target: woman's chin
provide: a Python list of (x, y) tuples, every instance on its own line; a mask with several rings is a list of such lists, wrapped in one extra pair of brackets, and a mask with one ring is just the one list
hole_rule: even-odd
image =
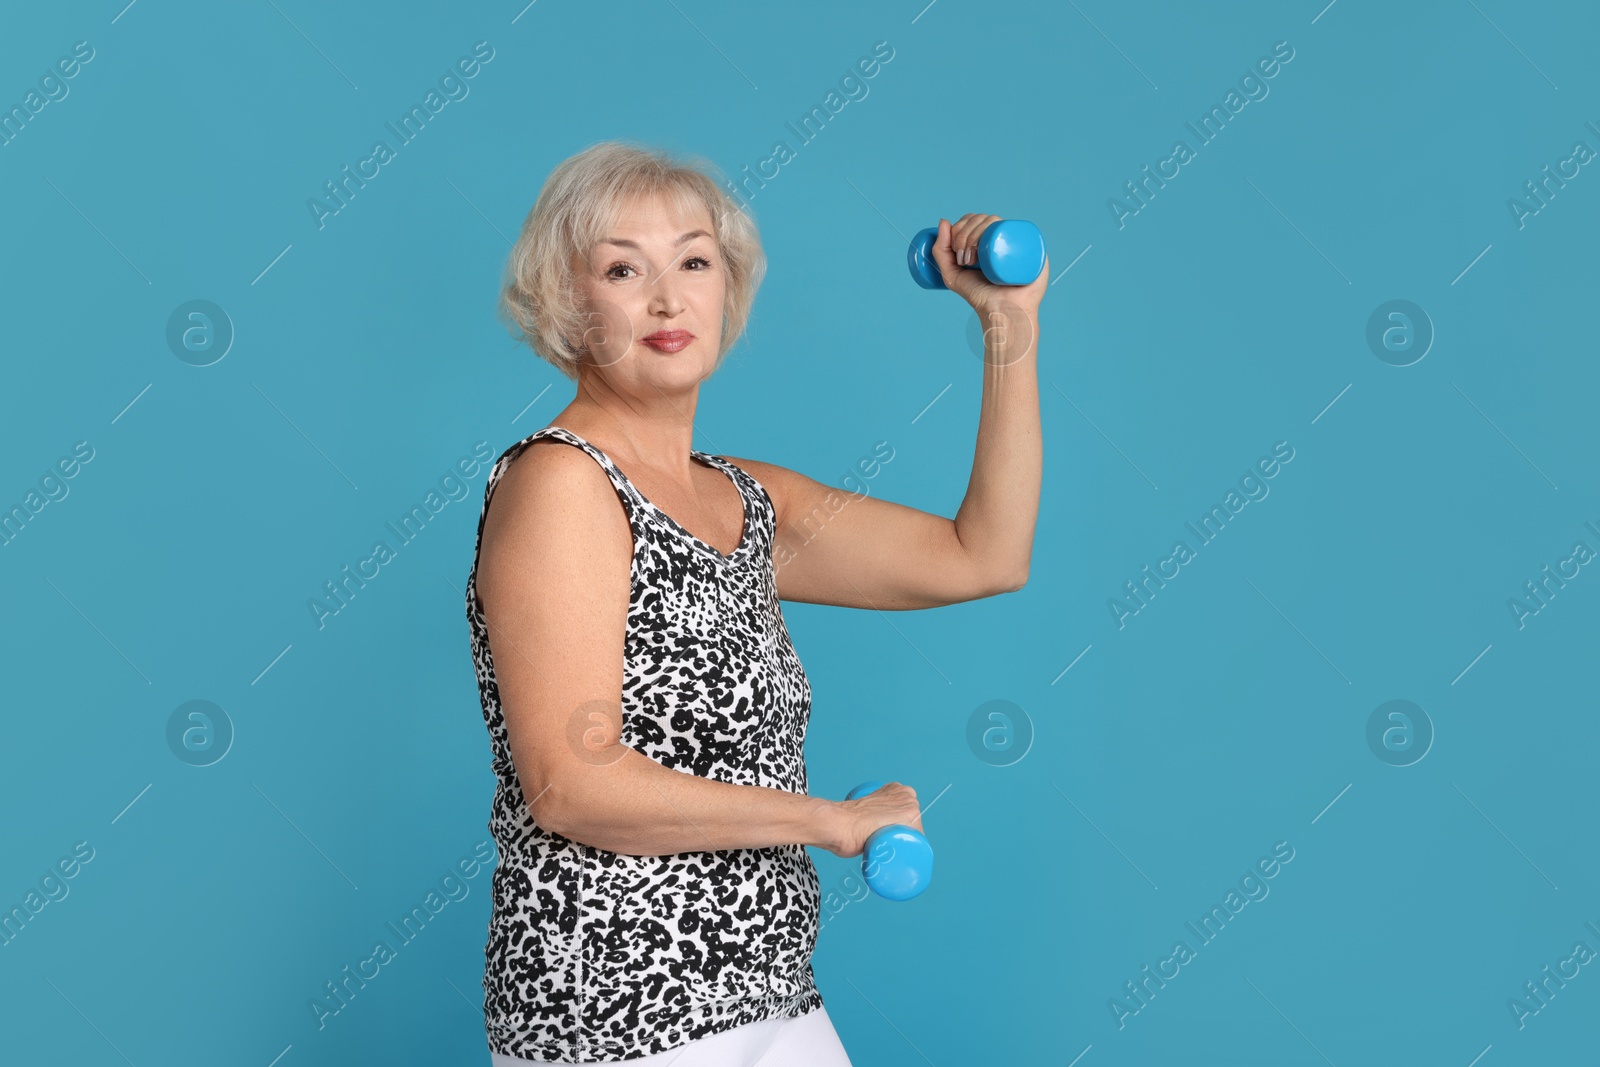
[(647, 345), (639, 345), (640, 358), (650, 361), (649, 366), (674, 375), (702, 375), (708, 366), (700, 353), (692, 343), (691, 345), (675, 352), (663, 350)]

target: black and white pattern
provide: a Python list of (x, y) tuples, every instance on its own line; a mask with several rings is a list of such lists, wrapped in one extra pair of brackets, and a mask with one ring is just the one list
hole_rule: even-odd
[(811, 1012), (822, 1004), (810, 963), (817, 936), (821, 895), (814, 866), (803, 845), (635, 857), (586, 846), (536, 825), (513, 767), (476, 580), (478, 552), (491, 495), (509, 463), (534, 440), (553, 439), (581, 448), (605, 469), (627, 514), (634, 540), (624, 657), (622, 742), (670, 768), (721, 781), (807, 792), (803, 745), (809, 718), (811, 688), (782, 619), (772, 558), (776, 511), (764, 488), (737, 465), (717, 455), (691, 454), (732, 477), (745, 506), (740, 545), (726, 558), (646, 500), (607, 455), (564, 427), (550, 425), (503, 452), (487, 481), (466, 597), (471, 646), (497, 781), (488, 825), (502, 856), (492, 879), (492, 911), (485, 951), (485, 1015), (492, 1052), (572, 1063), (637, 1059), (750, 1021)]

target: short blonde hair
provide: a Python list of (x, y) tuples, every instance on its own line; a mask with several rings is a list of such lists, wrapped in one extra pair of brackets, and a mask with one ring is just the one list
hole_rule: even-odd
[(636, 195), (660, 194), (679, 211), (692, 212), (703, 208), (711, 218), (726, 277), (723, 324), (716, 366), (742, 335), (767, 265), (756, 226), (747, 212), (709, 174), (717, 168), (699, 156), (680, 162), (663, 150), (621, 141), (598, 142), (559, 164), (547, 178), (507, 260), (499, 301), (499, 313), (517, 339), (568, 377), (576, 381), (587, 320), (577, 288), (573, 257), (588, 257), (596, 243), (608, 235), (626, 201)]

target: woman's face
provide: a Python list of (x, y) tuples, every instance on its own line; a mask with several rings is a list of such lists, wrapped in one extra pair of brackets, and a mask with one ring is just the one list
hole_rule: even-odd
[(617, 387), (663, 391), (689, 387), (709, 376), (716, 366), (721, 339), (726, 278), (709, 214), (703, 207), (686, 216), (678, 214), (660, 197), (639, 197), (625, 204), (614, 226), (591, 251), (577, 278), (589, 314), (584, 363)]

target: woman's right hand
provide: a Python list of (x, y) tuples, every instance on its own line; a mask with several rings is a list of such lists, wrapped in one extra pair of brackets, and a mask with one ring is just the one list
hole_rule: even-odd
[(920, 810), (914, 789), (901, 783), (889, 782), (875, 791), (852, 800), (833, 802), (835, 824), (832, 842), (824, 847), (840, 857), (852, 857), (863, 854), (867, 838), (875, 831), (887, 825), (904, 824), (922, 832)]

